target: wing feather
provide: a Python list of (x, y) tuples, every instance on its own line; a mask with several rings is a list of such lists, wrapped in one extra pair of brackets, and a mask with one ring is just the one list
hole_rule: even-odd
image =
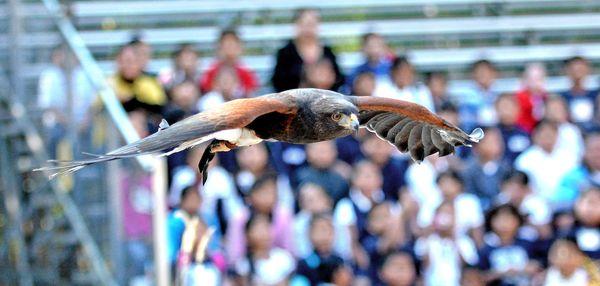
[(405, 101), (378, 97), (359, 97), (349, 96), (349, 100), (359, 108), (359, 120), (362, 126), (366, 126), (368, 130), (375, 133), (397, 147), (401, 152), (409, 152), (414, 161), (422, 161), (425, 157), (437, 153), (441, 156), (445, 156), (454, 152), (455, 147), (462, 146), (470, 146), (483, 138), (483, 132), (478, 127), (470, 135), (436, 115), (422, 106)]
[(260, 116), (269, 113), (275, 112), (288, 114), (296, 111), (296, 107), (292, 104), (267, 95), (261, 97), (246, 99), (239, 99), (225, 103), (217, 108), (191, 116), (170, 126), (163, 128), (149, 136), (127, 145), (114, 150), (102, 155), (97, 155), (90, 159), (66, 162), (49, 162), (57, 165), (39, 168), (35, 171), (53, 171), (50, 177), (65, 173), (70, 173), (92, 164), (147, 154), (154, 154), (164, 152), (174, 148), (175, 152), (199, 144), (204, 139), (209, 140), (211, 134), (219, 131), (244, 127)]

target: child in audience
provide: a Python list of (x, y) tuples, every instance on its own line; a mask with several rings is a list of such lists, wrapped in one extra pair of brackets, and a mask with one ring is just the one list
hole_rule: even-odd
[(245, 225), (245, 241), (247, 241), (247, 250), (246, 254), (243, 258), (234, 260), (236, 274), (239, 275), (237, 281), (242, 285), (287, 285), (293, 273), (296, 266), (295, 261), (289, 252), (273, 245), (272, 226), (269, 218), (263, 214), (257, 213), (249, 218)]
[(295, 216), (294, 220), (295, 254), (298, 257), (305, 257), (309, 255), (313, 247), (310, 241), (309, 236), (310, 223), (312, 219), (316, 214), (325, 213), (331, 213), (333, 209), (333, 201), (322, 187), (313, 183), (306, 183), (301, 186), (298, 195), (298, 199), (300, 210)]
[(588, 275), (583, 267), (583, 255), (574, 242), (566, 240), (557, 240), (552, 246), (548, 255), (548, 259), (551, 265), (545, 276), (544, 286), (567, 286), (588, 285)]
[(540, 264), (530, 258), (533, 251), (533, 245), (529, 242), (520, 238), (517, 236), (519, 228), (523, 225), (523, 218), (517, 209), (511, 205), (501, 205), (491, 210), (488, 214), (486, 221), (486, 228), (489, 232), (486, 234), (484, 247), (480, 250), (480, 268), (485, 271), (486, 281), (492, 285), (528, 285), (533, 275), (539, 271)]
[(412, 286), (416, 284), (417, 280), (417, 272), (413, 257), (410, 253), (403, 251), (397, 251), (388, 255), (385, 259), (379, 271), (379, 276), (382, 283), (377, 285), (402, 286)]
[(433, 221), (433, 231), (430, 235), (419, 238), (415, 245), (415, 252), (417, 256), (423, 263), (423, 273), (425, 285), (459, 285), (461, 274), (461, 270), (464, 265), (475, 265), (478, 261), (477, 251), (474, 243), (468, 236), (458, 235), (455, 230), (455, 211), (453, 202), (445, 201), (437, 207)]
[(273, 245), (286, 250), (292, 254), (294, 248), (293, 239), (293, 220), (292, 211), (278, 202), (277, 195), (277, 190), (276, 177), (272, 175), (266, 175), (257, 179), (250, 191), (247, 200), (248, 207), (241, 210), (231, 218), (227, 235), (226, 244), (230, 261), (234, 263), (246, 254), (246, 247), (247, 243), (243, 230), (245, 224), (252, 215), (261, 215), (269, 219), (270, 230), (268, 232), (272, 240)]
[(296, 274), (308, 280), (310, 285), (319, 285), (323, 283), (333, 283), (334, 273), (338, 267), (344, 263), (341, 257), (335, 254), (333, 247), (335, 236), (335, 232), (332, 217), (327, 214), (318, 214), (313, 216), (310, 222), (310, 241), (313, 246), (312, 253), (300, 260), (297, 265)]

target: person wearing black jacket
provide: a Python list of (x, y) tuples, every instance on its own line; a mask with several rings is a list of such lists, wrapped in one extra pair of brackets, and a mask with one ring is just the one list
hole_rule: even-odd
[(271, 80), (275, 91), (279, 92), (290, 89), (298, 88), (300, 85), (305, 65), (313, 64), (322, 59), (327, 59), (332, 63), (336, 76), (335, 84), (330, 89), (337, 90), (344, 82), (344, 77), (339, 68), (335, 55), (330, 47), (321, 43), (318, 37), (318, 29), (320, 18), (318, 11), (309, 9), (301, 9), (296, 13), (295, 18), (296, 37), (290, 41), (277, 52), (275, 69)]

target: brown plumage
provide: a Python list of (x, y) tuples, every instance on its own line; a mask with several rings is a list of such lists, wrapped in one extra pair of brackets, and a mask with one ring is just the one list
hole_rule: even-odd
[(73, 172), (91, 164), (146, 154), (157, 154), (168, 155), (210, 140), (210, 143), (198, 165), (206, 181), (206, 167), (216, 152), (223, 152), (238, 147), (256, 144), (263, 140), (275, 140), (293, 143), (309, 143), (334, 139), (352, 134), (360, 126), (364, 127), (395, 146), (402, 152), (408, 152), (414, 161), (421, 161), (426, 157), (435, 153), (444, 156), (453, 153), (456, 146), (469, 146), (483, 138), (483, 132), (479, 128), (469, 135), (418, 104), (386, 98), (345, 96), (335, 92), (317, 89), (296, 89), (254, 98), (230, 101), (217, 108), (194, 115), (169, 126), (164, 120), (159, 131), (147, 137), (103, 155), (99, 155), (87, 160), (64, 162), (51, 161), (58, 166), (44, 167), (36, 170), (54, 172), (51, 177), (61, 174)]

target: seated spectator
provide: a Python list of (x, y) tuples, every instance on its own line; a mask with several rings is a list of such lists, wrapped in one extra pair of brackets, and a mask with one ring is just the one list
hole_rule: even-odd
[(505, 159), (512, 164), (517, 157), (526, 149), (531, 145), (529, 134), (517, 124), (519, 108), (515, 97), (511, 94), (506, 93), (500, 95), (495, 102), (495, 107), (499, 122), (498, 127), (501, 131), (504, 142), (505, 149), (504, 156)]
[(478, 244), (481, 244), (483, 233), (482, 227), (484, 221), (482, 209), (479, 201), (475, 195), (468, 193), (464, 193), (463, 180), (457, 172), (447, 171), (438, 175), (436, 180), (438, 192), (440, 193), (439, 200), (430, 200), (431, 204), (425, 204), (421, 205), (418, 216), (419, 227), (429, 229), (433, 226), (435, 213), (436, 210), (442, 202), (452, 202), (455, 211), (453, 227), (458, 237), (463, 236), (469, 237)]
[(134, 48), (135, 52), (138, 56), (143, 73), (151, 77), (156, 78), (156, 73), (149, 71), (148, 66), (152, 58), (153, 51), (151, 46), (147, 42), (144, 38), (145, 36), (141, 33), (135, 33), (128, 44)]
[(192, 44), (182, 44), (173, 54), (173, 66), (163, 70), (159, 73), (158, 78), (164, 89), (170, 93), (175, 86), (185, 82), (191, 82), (195, 87), (195, 83), (199, 80), (200, 75), (198, 67), (198, 56), (197, 52)]
[(472, 66), (471, 70), (473, 81), (472, 87), (457, 94), (457, 101), (460, 113), (462, 126), (464, 130), (471, 130), (478, 126), (490, 126), (498, 123), (493, 105), (498, 95), (494, 84), (496, 80), (498, 72), (493, 63), (484, 59), (476, 61)]
[(386, 257), (379, 271), (379, 276), (382, 283), (373, 285), (405, 286), (409, 286), (416, 285), (418, 280), (417, 271), (413, 257), (410, 253), (402, 251), (396, 251), (386, 256)]
[(600, 189), (596, 187), (584, 191), (574, 205), (574, 209), (576, 221), (568, 236), (574, 240), (585, 255), (589, 256), (591, 259), (596, 260), (600, 259), (600, 208), (598, 207), (600, 204)]
[(427, 157), (424, 161), (419, 164), (411, 164), (407, 170), (405, 177), (407, 184), (410, 197), (412, 197), (420, 207), (425, 205), (436, 206), (442, 199), (438, 188), (436, 182), (438, 175), (443, 172), (448, 170), (448, 164), (445, 156), (441, 158), (434, 154), (434, 155)]
[(600, 133), (596, 132), (585, 135), (585, 150), (583, 154), (583, 159), (581, 164), (569, 172), (561, 179), (558, 192), (563, 197), (565, 201), (570, 201), (571, 203), (566, 205), (571, 206), (580, 194), (583, 191), (593, 186), (600, 186)]
[(582, 135), (580, 129), (575, 125), (569, 122), (568, 116), (568, 108), (564, 98), (557, 96), (550, 96), (547, 100), (545, 108), (545, 118), (554, 122), (558, 125), (558, 136), (556, 144), (556, 149), (562, 149), (579, 162), (583, 154), (584, 147)]
[(431, 111), (435, 110), (433, 99), (426, 86), (419, 82), (416, 82), (414, 68), (413, 66), (406, 57), (397, 57), (393, 62), (390, 71), (390, 81), (381, 81), (377, 83), (373, 95), (379, 97), (385, 97), (403, 100), (419, 104), (424, 106)]
[(310, 241), (310, 222), (315, 215), (325, 213), (331, 213), (333, 210), (333, 201), (322, 187), (313, 183), (306, 183), (299, 188), (298, 201), (300, 210), (295, 216), (294, 221), (295, 253), (297, 257), (307, 257), (311, 252), (313, 247)]
[(276, 57), (276, 64), (271, 81), (276, 92), (297, 88), (300, 86), (302, 73), (304, 69), (305, 65), (311, 65), (323, 58), (328, 59), (333, 66), (336, 77), (332, 90), (338, 90), (343, 83), (344, 79), (337, 62), (336, 57), (331, 48), (321, 42), (318, 35), (320, 20), (320, 16), (318, 11), (313, 9), (302, 9), (297, 11), (294, 18), (296, 35), (294, 39), (289, 41), (285, 46), (278, 50)]
[(552, 246), (548, 255), (551, 266), (547, 271), (545, 277), (544, 286), (564, 286), (589, 285), (588, 275), (583, 267), (583, 256), (575, 243), (567, 240), (557, 240)]
[(516, 159), (515, 164), (516, 169), (526, 172), (531, 180), (532, 186), (535, 193), (540, 195), (550, 203), (553, 209), (558, 208), (566, 203), (565, 199), (558, 192), (560, 180), (564, 177), (566, 173), (573, 169), (577, 163), (577, 159), (571, 157), (569, 153), (561, 149), (556, 148), (558, 132), (558, 128), (556, 124), (547, 120), (542, 120), (536, 126), (533, 132), (533, 140), (534, 144), (525, 151)]
[(306, 145), (306, 151), (308, 166), (302, 167), (296, 170), (294, 177), (294, 186), (299, 186), (305, 183), (314, 183), (323, 187), (331, 198), (336, 202), (348, 195), (348, 185), (345, 179), (336, 168), (336, 161), (337, 153), (335, 145), (333, 141), (325, 141)]
[[(53, 49), (51, 58), (52, 64), (41, 72), (38, 82), (38, 92), (37, 105), (42, 111), (42, 120), (49, 143), (48, 149), (49, 153), (52, 158), (57, 158), (57, 148), (61, 141), (67, 133), (69, 126), (75, 127), (79, 131), (86, 131), (92, 119), (89, 112), (95, 97), (95, 92), (91, 83), (79, 65), (74, 62), (74, 56), (69, 53), (64, 46), (59, 46)], [(72, 101), (70, 106), (69, 94), (72, 96)], [(72, 112), (72, 117), (69, 119), (69, 112)], [(70, 76), (66, 72), (70, 71)]]
[(400, 159), (391, 155), (396, 151), (394, 146), (376, 136), (375, 134), (368, 134), (363, 138), (361, 148), (363, 152), (369, 160), (376, 164), (383, 174), (383, 184), (382, 189), (385, 195), (386, 200), (397, 201), (399, 198), (399, 193), (406, 184), (405, 181), (405, 174), (409, 164), (408, 159)]
[(571, 86), (569, 90), (562, 92), (561, 94), (567, 101), (569, 108), (569, 118), (576, 124), (584, 124), (589, 121), (593, 120), (597, 102), (596, 101), (598, 93), (595, 91), (587, 89), (586, 85), (586, 81), (591, 69), (590, 65), (587, 59), (579, 56), (575, 56), (566, 60), (564, 63), (564, 69), (571, 82)]
[(478, 261), (477, 250), (472, 240), (466, 236), (457, 236), (454, 228), (455, 224), (455, 210), (452, 202), (444, 202), (436, 209), (433, 221), (433, 231), (430, 235), (421, 237), (416, 241), (415, 248), (415, 252), (417, 256), (422, 262), (422, 266), (425, 285), (459, 285), (462, 267), (465, 265), (475, 265)]
[(301, 283), (304, 285), (320, 285), (324, 283), (333, 283), (334, 271), (344, 263), (343, 259), (334, 253), (333, 247), (335, 236), (335, 232), (333, 222), (330, 215), (323, 214), (319, 214), (312, 217), (310, 224), (310, 242), (313, 246), (313, 251), (298, 262), (296, 272), (297, 276), (310, 283)]
[[(222, 167), (218, 163), (218, 159), (210, 162), (209, 169), (210, 175), (202, 187), (203, 200), (202, 201), (202, 209), (211, 213), (217, 213), (217, 205), (219, 200), (225, 207), (225, 213), (223, 214), (227, 219), (231, 219), (234, 215), (241, 211), (243, 207), (243, 200), (238, 196), (234, 180), (231, 175)], [(186, 164), (178, 166), (171, 172), (173, 173), (169, 193), (169, 205), (172, 207), (178, 206), (182, 190), (188, 186), (193, 185), (200, 186), (200, 178), (197, 165), (204, 151), (203, 147), (197, 147), (188, 150), (186, 157)], [(224, 225), (222, 229), (226, 229)]]
[(130, 44), (121, 48), (117, 56), (117, 71), (109, 80), (118, 98), (121, 102), (127, 112), (137, 110), (141, 110), (155, 117), (153, 121), (158, 123), (163, 106), (167, 103), (167, 98), (159, 82), (153, 77), (143, 73), (143, 60), (136, 52), (136, 48)]
[(468, 266), (463, 268), (461, 276), (461, 286), (484, 286), (486, 285), (485, 280), (482, 273), (477, 267)]
[(519, 171), (511, 171), (505, 175), (501, 184), (502, 192), (497, 198), (497, 204), (510, 204), (519, 210), (520, 214), (524, 215), (524, 226), (519, 233), (521, 237), (532, 241), (540, 239), (548, 239), (551, 234), (551, 230), (550, 225), (552, 217), (552, 213), (547, 202), (541, 197), (533, 192), (529, 185), (529, 178), (526, 173)]
[(361, 74), (368, 73), (372, 74), (375, 80), (388, 79), (390, 70), (392, 57), (388, 53), (388, 49), (384, 38), (379, 34), (370, 32), (362, 36), (362, 50), (364, 61), (358, 66), (354, 68), (346, 80), (346, 84), (349, 88), (355, 86), (355, 81)]
[(368, 255), (359, 241), (366, 235), (368, 216), (369, 213), (376, 204), (383, 202), (384, 195), (381, 189), (382, 185), (382, 176), (380, 171), (375, 164), (369, 161), (361, 161), (355, 165), (351, 178), (352, 186), (349, 196), (339, 201), (336, 206), (334, 213), (335, 224), (343, 228), (338, 232), (339, 236), (336, 240), (336, 248), (342, 257), (353, 260), (361, 270), (366, 270), (369, 266)]
[(278, 247), (274, 245), (274, 237), (270, 235), (273, 227), (269, 217), (263, 214), (255, 214), (249, 218), (244, 228), (244, 240), (248, 242), (248, 250), (245, 258), (232, 260), (235, 264), (235, 271), (238, 276), (239, 285), (288, 285), (290, 279), (296, 267), (294, 257), (286, 250)]
[(515, 96), (519, 106), (519, 113), (517, 121), (517, 125), (530, 133), (539, 120), (541, 120), (544, 114), (544, 101), (549, 97), (545, 87), (546, 74), (546, 70), (544, 65), (540, 63), (533, 63), (527, 65), (523, 75), (521, 90), (516, 93)]
[(219, 70), (214, 79), (214, 83), (211, 91), (201, 96), (198, 102), (197, 109), (200, 111), (206, 111), (215, 108), (224, 103), (236, 98), (236, 91), (240, 83), (234, 69), (227, 66), (222, 66)]
[(250, 97), (256, 90), (259, 86), (259, 81), (255, 73), (243, 64), (241, 62), (240, 57), (243, 53), (243, 43), (235, 30), (230, 30), (226, 29), (221, 32), (216, 49), (217, 53), (217, 57), (207, 70), (203, 75), (200, 81), (200, 88), (203, 93), (207, 93), (215, 89), (217, 78), (222, 68), (226, 67), (233, 69), (233, 73), (240, 86), (236, 85), (233, 94), (233, 98)]
[(433, 100), (435, 111), (438, 112), (441, 110), (442, 106), (447, 104), (451, 104), (450, 99), (447, 88), (447, 75), (442, 72), (428, 72), (425, 77), (425, 82)]
[[(218, 258), (214, 257), (224, 268), (224, 258), (220, 252), (221, 244), (220, 230), (215, 216), (207, 212), (198, 213), (202, 202), (202, 197), (195, 186), (189, 186), (182, 191), (179, 207), (171, 212), (167, 220), (168, 234), (168, 248), (169, 258), (171, 263), (184, 263), (184, 261), (177, 261), (184, 258), (181, 251), (187, 251), (189, 256), (194, 244), (195, 245), (194, 241), (199, 240), (209, 227), (213, 228), (215, 231), (211, 239), (207, 248), (209, 255), (218, 254)], [(186, 232), (191, 232), (192, 239), (187, 242), (193, 245), (187, 245), (181, 244)]]
[(330, 60), (326, 58), (322, 58), (311, 64), (305, 64), (303, 70), (302, 77), (300, 85), (301, 88), (317, 88), (321, 89), (334, 90), (336, 76), (334, 68)]
[(292, 254), (294, 248), (293, 237), (293, 221), (292, 210), (286, 208), (282, 204), (278, 203), (276, 177), (271, 175), (267, 175), (257, 179), (250, 191), (247, 200), (248, 207), (239, 211), (230, 219), (227, 233), (226, 246), (230, 263), (234, 263), (247, 254), (246, 250), (247, 242), (244, 233), (244, 228), (250, 217), (258, 215), (268, 218), (269, 231), (267, 231), (269, 238), (274, 246), (284, 249)]
[(406, 232), (404, 228), (405, 224), (403, 219), (401, 211), (398, 205), (388, 202), (384, 202), (373, 207), (369, 213), (365, 236), (359, 241), (369, 256), (369, 262), (370, 262), (368, 274), (370, 280), (375, 282), (379, 281), (378, 271), (383, 265), (385, 257), (390, 253), (408, 244)]
[(199, 99), (198, 91), (193, 82), (186, 81), (173, 86), (171, 90), (170, 97), (171, 100), (166, 107), (164, 112), (166, 120), (171, 124), (175, 123), (185, 118), (198, 113), (197, 107), (198, 97)]
[(359, 129), (357, 132), (351, 135), (340, 138), (335, 139), (335, 141), (338, 153), (338, 158), (343, 161), (349, 164), (352, 164), (361, 160), (365, 157), (362, 153), (361, 146), (362, 137), (363, 138), (368, 135), (370, 132), (365, 129)]
[(486, 229), (488, 232), (485, 238), (485, 243), (479, 254), (480, 260), (480, 268), (485, 271), (486, 281), (490, 285), (529, 285), (532, 276), (538, 272), (539, 268), (539, 263), (531, 259), (533, 251), (533, 245), (529, 242), (518, 237), (518, 230), (523, 225), (524, 219), (516, 208), (510, 205), (501, 205), (492, 209), (488, 214), (486, 220)]
[[(269, 159), (269, 152), (265, 143), (258, 144), (238, 149), (236, 153), (236, 157), (239, 168), (235, 174), (235, 181), (238, 189), (243, 196), (247, 196), (249, 192), (256, 180), (266, 175), (275, 173), (275, 171), (271, 166)], [(288, 209), (293, 209), (295, 205), (292, 191), (289, 180), (285, 174), (280, 174), (276, 176), (277, 180), (277, 193), (279, 202)]]
[(372, 96), (375, 90), (376, 83), (375, 74), (368, 72), (364, 72), (356, 75), (356, 76), (353, 82), (352, 88), (350, 91), (352, 95), (359, 96)]
[(476, 195), (481, 203), (483, 210), (489, 209), (494, 199), (499, 192), (501, 181), (511, 168), (510, 164), (504, 160), (504, 144), (500, 130), (497, 128), (485, 128), (485, 137), (480, 143), (473, 146), (473, 150), (474, 156), (467, 162), (465, 170), (462, 172), (464, 180), (465, 188), (466, 192)]

